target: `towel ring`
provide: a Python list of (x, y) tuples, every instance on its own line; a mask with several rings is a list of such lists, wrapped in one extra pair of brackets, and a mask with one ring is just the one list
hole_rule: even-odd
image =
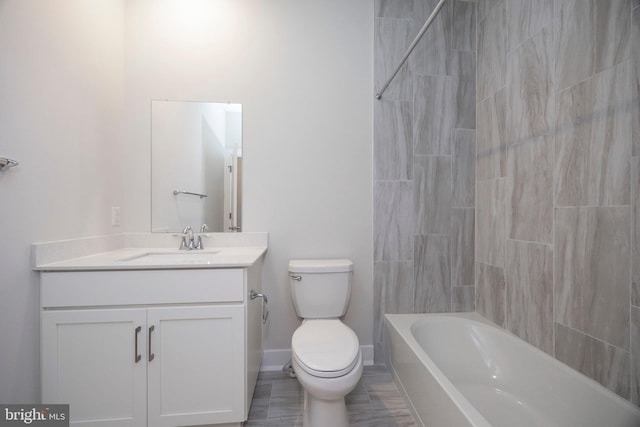
[(19, 165), (19, 162), (18, 162), (14, 160), (2, 157), (0, 157), (0, 171), (14, 167)]

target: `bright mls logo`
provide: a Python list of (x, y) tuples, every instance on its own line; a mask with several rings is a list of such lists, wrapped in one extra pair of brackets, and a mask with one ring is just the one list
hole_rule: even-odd
[(69, 427), (69, 405), (0, 405), (0, 427), (8, 426), (29, 425), (47, 427)]

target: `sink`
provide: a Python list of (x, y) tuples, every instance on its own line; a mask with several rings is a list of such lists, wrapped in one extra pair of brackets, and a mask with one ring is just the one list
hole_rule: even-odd
[(217, 250), (204, 251), (200, 250), (194, 250), (192, 251), (170, 251), (172, 252), (160, 251), (148, 252), (121, 259), (120, 262), (134, 262), (144, 264), (161, 264), (165, 263), (169, 264), (174, 263), (203, 264), (207, 264), (215, 261), (216, 255), (221, 251)]

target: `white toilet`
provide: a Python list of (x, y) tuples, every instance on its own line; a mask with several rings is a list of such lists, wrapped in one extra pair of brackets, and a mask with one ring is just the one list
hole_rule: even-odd
[(296, 313), (304, 320), (292, 337), (292, 364), (298, 380), (305, 391), (305, 400), (303, 426), (308, 427), (348, 427), (349, 423), (344, 397), (355, 388), (362, 374), (363, 364), (357, 335), (339, 319), (345, 313), (349, 303), (353, 265), (349, 259), (331, 259), (327, 260), (290, 260), (289, 271), (292, 299)]

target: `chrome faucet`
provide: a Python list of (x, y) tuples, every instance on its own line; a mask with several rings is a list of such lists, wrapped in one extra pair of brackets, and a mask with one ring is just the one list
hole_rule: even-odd
[(182, 234), (182, 238), (179, 250), (193, 250), (195, 247), (194, 236), (192, 228), (189, 226), (187, 226), (183, 229)]
[[(204, 249), (204, 247), (201, 234), (197, 237), (197, 241), (195, 245), (195, 249), (200, 250)], [(207, 230), (208, 232), (208, 226), (205, 224), (203, 224), (200, 229), (200, 233), (205, 233)]]

